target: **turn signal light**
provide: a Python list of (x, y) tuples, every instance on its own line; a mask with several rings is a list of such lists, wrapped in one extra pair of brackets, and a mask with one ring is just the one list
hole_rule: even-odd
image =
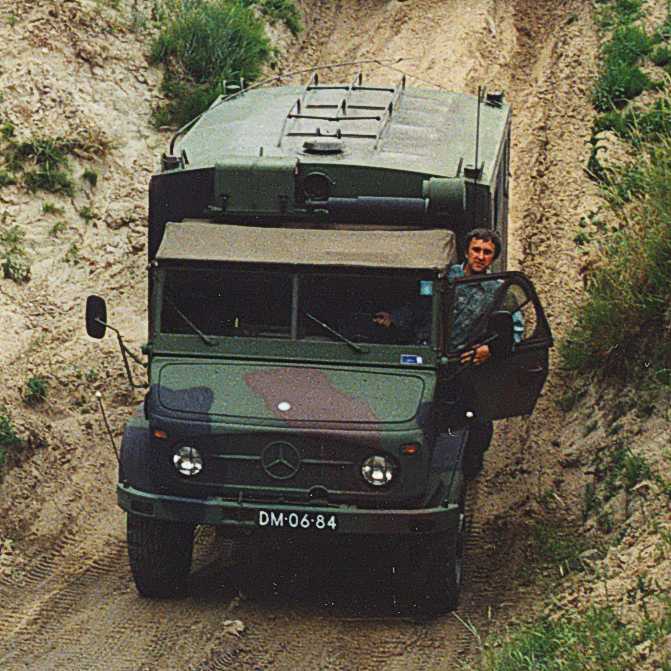
[(408, 456), (412, 456), (418, 453), (419, 449), (419, 445), (415, 443), (407, 444), (401, 446), (401, 454)]
[(153, 436), (158, 439), (164, 440), (168, 438), (167, 434), (164, 430), (156, 429), (153, 432)]

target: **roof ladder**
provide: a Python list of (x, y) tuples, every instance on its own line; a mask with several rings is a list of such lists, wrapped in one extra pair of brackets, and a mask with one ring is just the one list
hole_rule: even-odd
[[(303, 92), (290, 109), (283, 122), (277, 146), (281, 147), (284, 136), (294, 137), (301, 136), (308, 137), (323, 136), (320, 127), (310, 131), (294, 131), (297, 120), (324, 121), (330, 123), (376, 121), (380, 124), (376, 133), (343, 132), (339, 127), (335, 134), (324, 134), (328, 136), (373, 139), (377, 148), (405, 89), (406, 79), (405, 74), (394, 88), (367, 86), (363, 86), (363, 75), (360, 71), (348, 85), (320, 85), (317, 72), (313, 74)], [(390, 93), (393, 97), (387, 105), (365, 105), (354, 102), (358, 91)], [(329, 103), (307, 102), (308, 95), (314, 92), (343, 90), (344, 94), (338, 103)], [(349, 110), (357, 110), (373, 113), (369, 115), (351, 115)], [(318, 114), (321, 109), (325, 114)]]

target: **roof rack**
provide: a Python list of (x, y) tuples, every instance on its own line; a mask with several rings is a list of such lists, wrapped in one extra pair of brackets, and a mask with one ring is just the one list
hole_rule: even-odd
[[(349, 84), (331, 85), (320, 84), (318, 73), (314, 72), (311, 77), (302, 94), (293, 104), (283, 122), (276, 147), (281, 147), (284, 137), (319, 137), (323, 136), (374, 139), (375, 143), (374, 148), (377, 149), (383, 134), (390, 122), (395, 108), (397, 108), (406, 86), (405, 74), (394, 87), (363, 86), (363, 72), (359, 72)], [(340, 124), (358, 122), (379, 122), (376, 131), (368, 133), (343, 131)], [(383, 104), (365, 104), (360, 100), (363, 93), (377, 92), (388, 95), (391, 99)], [(335, 132), (325, 134), (317, 124), (303, 124), (308, 126), (302, 130), (297, 127), (301, 121), (314, 122), (322, 121), (339, 124)], [(341, 91), (345, 92), (338, 102), (334, 102), (332, 97), (320, 96), (320, 92)]]

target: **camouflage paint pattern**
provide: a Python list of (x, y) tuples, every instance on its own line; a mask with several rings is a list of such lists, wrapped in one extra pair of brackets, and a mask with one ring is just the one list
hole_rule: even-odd
[[(306, 366), (277, 366), (245, 362), (204, 361), (196, 364), (190, 359), (154, 356), (151, 368), (152, 383), (144, 407), (139, 409), (127, 425), (123, 441), (118, 494), (120, 506), (131, 513), (237, 527), (254, 526), (257, 509), (277, 510), (290, 501), (292, 510), (327, 511), (342, 518), (340, 533), (410, 533), (411, 528), (436, 529), (457, 524), (454, 510), (440, 503), (449, 498), (452, 472), (458, 468), (462, 446), (456, 442), (446, 448), (454, 454), (436, 459), (432, 449), (435, 434), (432, 399), (435, 383), (434, 370), (375, 370)], [(265, 475), (261, 464), (264, 449), (280, 439), (294, 445), (301, 455), (301, 473), (280, 483)], [(370, 454), (386, 454), (401, 468), (393, 488), (377, 490), (366, 484), (360, 474), (361, 462)], [(175, 447), (186, 443), (200, 450), (205, 464), (202, 477), (190, 479), (180, 475), (171, 463)], [(404, 455), (402, 445), (417, 444), (417, 455)], [(429, 499), (435, 501), (438, 492), (438, 504), (429, 509), (422, 507)], [(156, 438), (156, 429), (166, 433), (167, 439)], [(316, 487), (321, 495), (311, 500)]]

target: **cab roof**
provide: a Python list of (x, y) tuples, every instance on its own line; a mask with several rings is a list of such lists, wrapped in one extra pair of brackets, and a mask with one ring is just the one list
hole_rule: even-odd
[(281, 265), (308, 265), (338, 267), (360, 267), (386, 269), (442, 270), (457, 261), (454, 234), (446, 229), (417, 230), (359, 230), (255, 227), (206, 222), (199, 220), (166, 223), (165, 233), (156, 257), (159, 262), (166, 261), (236, 262)]
[[(478, 97), (443, 91), (406, 88), (404, 79), (395, 86), (364, 85), (361, 75), (351, 84), (321, 84), (315, 76), (306, 87), (294, 86), (266, 87), (245, 91), (232, 98), (215, 102), (184, 135), (176, 139), (175, 155), (186, 155), (190, 168), (206, 167), (231, 157), (259, 157), (296, 159), (309, 164), (334, 164), (387, 169), (430, 176), (457, 177), (464, 166), (474, 162)], [(480, 126), (478, 163), (485, 164), (479, 180), (488, 184), (501, 144), (505, 138), (510, 109), (500, 96), (486, 96), (480, 108)]]

